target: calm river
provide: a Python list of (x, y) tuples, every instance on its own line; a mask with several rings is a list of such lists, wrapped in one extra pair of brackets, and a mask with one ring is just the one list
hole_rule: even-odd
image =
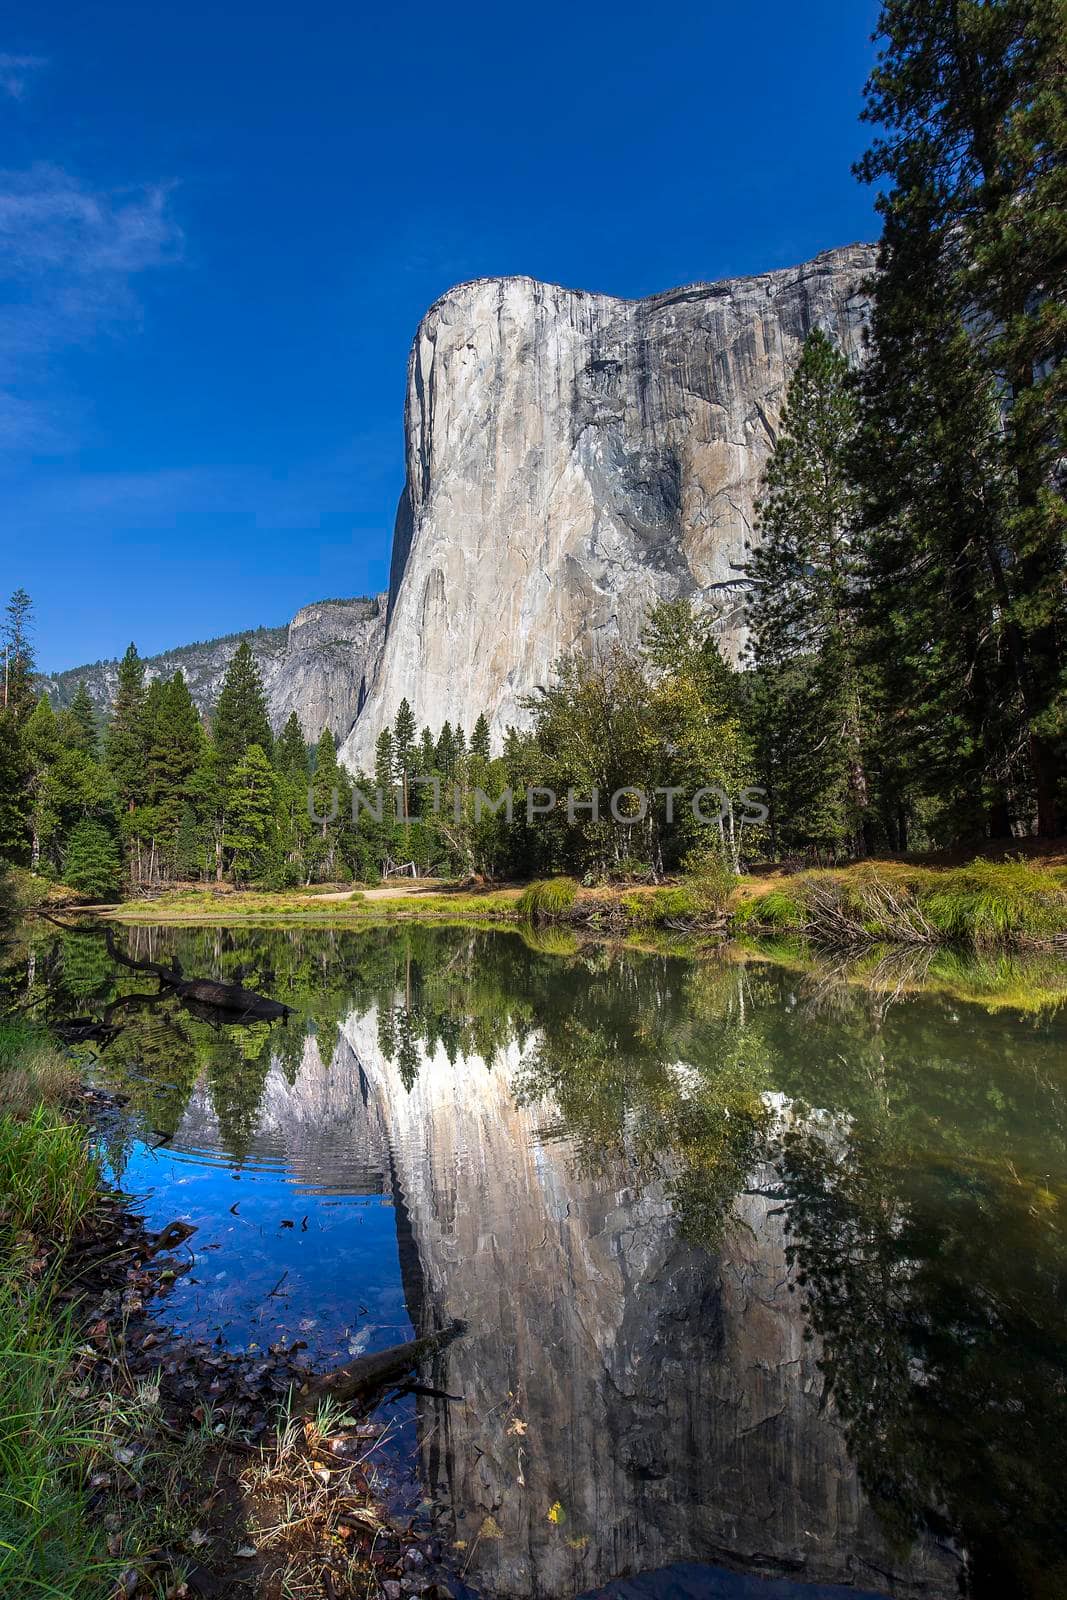
[[(394, 1415), (393, 1492), (443, 1533), (468, 1584), (483, 1595), (571, 1600), (628, 1573), (660, 1576), (609, 1592), (638, 1596), (825, 1596), (834, 1586), (887, 1596), (1062, 1596), (1067, 1590), (1063, 1455), (1067, 1431), (1064, 1198), (1067, 1175), (1067, 1007), (1064, 969), (910, 956), (832, 970), (795, 954), (693, 957), (447, 928), (358, 931), (301, 929), (138, 929), (119, 934), (135, 957), (179, 956), (186, 973), (236, 978), (295, 1007), (286, 1026), (218, 1026), (169, 1002), (122, 1007), (122, 1027), (93, 1070), (130, 1096), (135, 1118), (107, 1152), (115, 1175), (156, 1227), (178, 1217), (197, 1225), (194, 1266), (165, 1302), (167, 1318), (234, 1349), (301, 1339), (324, 1366), (463, 1318), (469, 1329), (421, 1377), (451, 1397), (410, 1397)], [(25, 979), (45, 1009), (82, 1015), (155, 982), (111, 965), (100, 938), (74, 934), (42, 938)]]

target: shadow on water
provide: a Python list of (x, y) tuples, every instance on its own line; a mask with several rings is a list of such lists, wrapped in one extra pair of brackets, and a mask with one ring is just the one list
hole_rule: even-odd
[[(1063, 1212), (1067, 1151), (1065, 974), (1061, 965), (878, 954), (832, 969), (792, 947), (709, 960), (460, 930), (131, 929), (127, 952), (261, 990), (294, 1008), (287, 1026), (238, 1025), (190, 1013), (173, 998), (123, 1010), (121, 1030), (89, 1065), (130, 1097), (131, 1121), (108, 1150), (114, 1172), (157, 1226), (178, 1216), (197, 1224), (195, 1269), (174, 1288), (167, 1310), (178, 1325), (238, 1347), (299, 1338), (324, 1365), (460, 1317), (471, 1329), (423, 1377), (460, 1400), (422, 1395), (397, 1424), (411, 1505), (438, 1522), (467, 1581), (491, 1596), (570, 1597), (590, 1590), (624, 1600), (835, 1594), (834, 1584), (891, 1596), (1061, 1595), (1067, 1591), (1059, 1443), (1067, 1427)], [(45, 1016), (98, 1013), (144, 983), (109, 960), (99, 941), (50, 932), (11, 952), (4, 984)]]

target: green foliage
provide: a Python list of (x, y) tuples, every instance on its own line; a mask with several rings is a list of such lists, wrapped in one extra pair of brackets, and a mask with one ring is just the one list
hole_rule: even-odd
[(809, 334), (789, 386), (779, 435), (764, 476), (757, 514), (762, 541), (746, 570), (753, 589), (747, 612), (758, 679), (750, 706), (763, 770), (771, 794), (774, 840), (779, 848), (799, 845), (862, 855), (867, 846), (869, 791), (865, 748), (870, 736), (869, 694), (865, 691), (856, 613), (861, 564), (856, 535), (856, 488), (848, 463), (857, 429), (857, 403), (846, 360), (822, 331)]
[[(952, 814), (976, 793), (991, 835), (1007, 836), (1013, 814), (1047, 836), (1063, 829), (1067, 714), (1067, 509), (1057, 465), (1067, 420), (1067, 170), (1060, 157), (1067, 135), (1062, 79), (1067, 21), (1058, 0), (932, 0), (884, 0), (879, 23), (880, 58), (867, 87), (866, 119), (882, 129), (858, 170), (879, 187), (884, 229), (875, 293), (874, 358), (865, 377), (866, 436), (860, 467), (874, 539), (874, 615), (883, 635), (882, 658), (917, 676), (911, 722), (920, 736), (920, 782), (963, 776), (948, 793)], [(891, 674), (889, 695), (900, 694), (900, 680)]]
[(135, 645), (131, 642), (119, 666), (117, 693), (105, 737), (105, 760), (115, 786), (122, 811), (131, 811), (143, 799), (145, 784), (146, 746), (144, 719), (144, 664), (138, 655)]
[(277, 770), (285, 776), (306, 780), (309, 771), (308, 750), (296, 712), (291, 712), (275, 745), (274, 759)]
[(102, 1600), (117, 1584), (123, 1563), (106, 1555), (100, 1517), (90, 1512), (89, 1497), (78, 1479), (90, 1458), (95, 1433), (71, 1397), (70, 1373), (76, 1359), (79, 1332), (71, 1319), (57, 1314), (48, 1285), (33, 1285), (10, 1263), (0, 1270), (0, 1464), (0, 1593), (11, 1596), (63, 1596), (65, 1600)]
[(687, 888), (702, 912), (722, 913), (729, 903), (740, 880), (719, 852), (706, 849), (691, 850), (682, 861), (682, 869), (687, 877)]
[(214, 719), (213, 734), (224, 778), (240, 762), (251, 745), (256, 745), (269, 759), (274, 750), (260, 673), (247, 640), (242, 640), (229, 664), (223, 683)]
[(86, 756), (96, 759), (99, 752), (97, 717), (86, 683), (82, 680), (61, 720), (65, 739), (70, 748), (76, 749)]
[(1055, 871), (1024, 861), (990, 862), (979, 859), (962, 868), (932, 869), (885, 862), (841, 872), (808, 872), (790, 879), (788, 888), (771, 890), (743, 902), (733, 914), (738, 929), (791, 928), (817, 940), (848, 945), (900, 941), (918, 945), (952, 941), (979, 947), (1047, 941), (1067, 934), (1067, 887)]
[(34, 690), (33, 607), (29, 595), (20, 586), (13, 593), (6, 607), (2, 635), (4, 662), (4, 697), (3, 712), (19, 723), (30, 713), (37, 697)]
[(153, 680), (145, 706), (146, 799), (155, 809), (155, 825), (158, 836), (168, 844), (173, 844), (184, 812), (190, 801), (194, 775), (199, 762), (203, 740), (203, 728), (182, 674), (179, 670), (169, 681)]
[(753, 927), (777, 929), (800, 928), (805, 924), (801, 903), (794, 895), (784, 890), (774, 889), (745, 900), (738, 905), (733, 916), (734, 925), (740, 929)]
[(480, 713), (474, 727), (470, 743), (470, 755), (488, 764), (490, 758), (490, 734), (488, 721), (484, 713)]
[(268, 757), (258, 744), (250, 744), (231, 770), (227, 793), (225, 844), (229, 851), (234, 876), (238, 882), (247, 882), (267, 871), (270, 865), (275, 824), (277, 795), (276, 778)]
[(85, 819), (77, 824), (70, 835), (63, 862), (63, 878), (71, 887), (100, 901), (116, 899), (121, 881), (121, 859), (118, 846), (112, 833), (101, 822)]

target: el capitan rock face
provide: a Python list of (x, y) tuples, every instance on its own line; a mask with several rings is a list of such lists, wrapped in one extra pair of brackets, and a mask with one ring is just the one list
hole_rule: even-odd
[(798, 268), (682, 288), (635, 302), (565, 289), (522, 277), (478, 280), (452, 289), (430, 309), (419, 328), (410, 358), (406, 412), (407, 482), (397, 517), (385, 641), (377, 671), (343, 754), (350, 767), (371, 770), (376, 738), (406, 696), (419, 723), (436, 731), (446, 719), (470, 731), (480, 711), (488, 712), (497, 740), (508, 723), (523, 722), (522, 698), (548, 679), (561, 653), (638, 637), (650, 603), (685, 596), (726, 605), (719, 621), (725, 650), (735, 655), (744, 641), (736, 589), (715, 587), (736, 582), (753, 534), (754, 503), (793, 366), (805, 336), (815, 325), (826, 329), (853, 360), (859, 357), (867, 305), (863, 284), (876, 264), (874, 247), (859, 245), (827, 252)]

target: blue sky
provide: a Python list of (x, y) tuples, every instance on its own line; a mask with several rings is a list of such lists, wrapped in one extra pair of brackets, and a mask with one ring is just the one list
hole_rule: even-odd
[(132, 636), (143, 652), (260, 623), (277, 624), (312, 599), (384, 588), (393, 516), (402, 481), (402, 412), (407, 352), (420, 314), (450, 284), (479, 275), (519, 273), (624, 296), (795, 263), (831, 246), (878, 235), (870, 196), (849, 173), (866, 140), (858, 119), (876, 0), (766, 0), (757, 8), (714, 0), (670, 6), (422, 4), (371, 9), (351, 4), (76, 4), (38, 0), (7, 10), (0, 73), (0, 587), (26, 586), (36, 602), (38, 661), (53, 670), (120, 652)]

